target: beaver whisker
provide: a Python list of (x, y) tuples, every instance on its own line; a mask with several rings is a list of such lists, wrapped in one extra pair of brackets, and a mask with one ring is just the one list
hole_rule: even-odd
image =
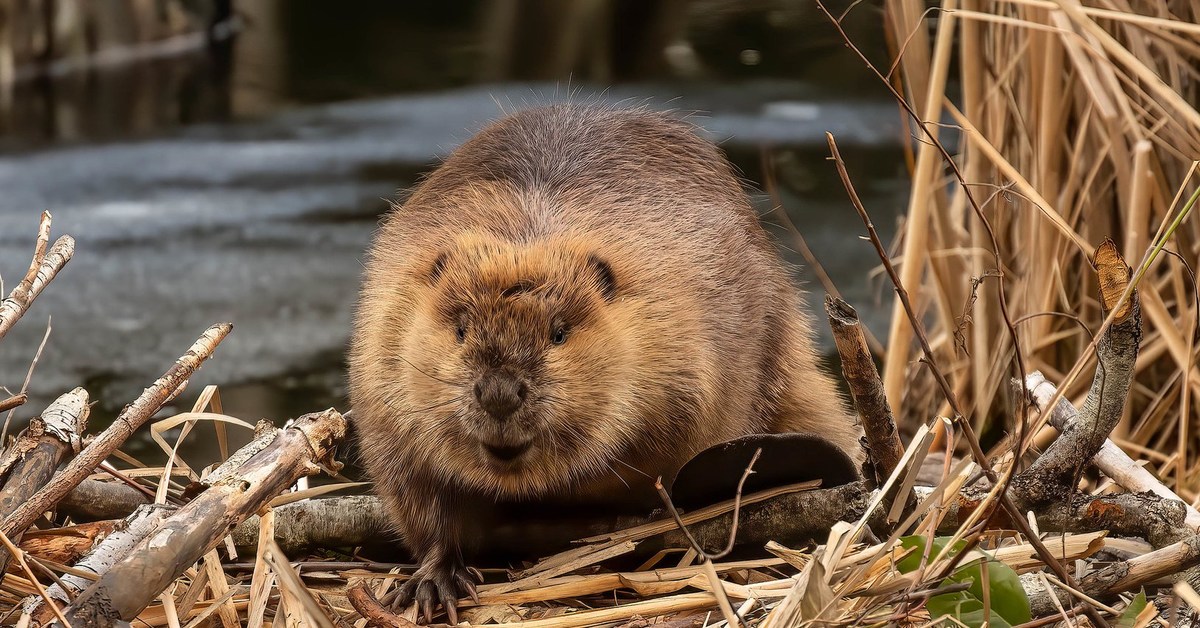
[(441, 379), (430, 374), (418, 367), (406, 358), (398, 355), (393, 357), (395, 357), (403, 361), (416, 371), (419, 373), (436, 381), (444, 384), (448, 386), (460, 386), (460, 384)]

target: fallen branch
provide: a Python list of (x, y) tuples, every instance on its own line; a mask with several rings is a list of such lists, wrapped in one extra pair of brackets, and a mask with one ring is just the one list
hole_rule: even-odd
[(169, 370), (120, 413), (111, 426), (99, 435), (61, 471), (3, 521), (2, 532), (11, 538), (18, 535), (30, 526), (44, 512), (48, 511), (126, 441), (133, 433), (161, 408), (212, 353), (233, 327), (224, 322), (209, 328)]
[[(81, 434), (85, 431), (89, 409), (87, 392), (82, 388), (75, 388), (50, 404), (40, 417), (32, 419), (29, 425), (15, 440), (6, 451), (0, 463), (0, 474), (7, 473), (0, 488), (0, 518), (5, 518), (30, 499), (33, 494), (48, 481), (66, 456), (79, 448)], [(4, 571), (10, 557), (8, 552), (0, 550), (0, 574)], [(19, 535), (12, 535), (14, 542), (19, 542)]]
[(109, 626), (116, 620), (131, 620), (150, 604), (184, 571), (216, 546), (229, 531), (303, 476), (319, 472), (318, 463), (329, 458), (334, 446), (345, 437), (346, 421), (334, 409), (303, 416), (291, 427), (280, 431), (272, 443), (241, 465), (237, 473), (210, 487), (192, 501), (163, 521), (122, 560), (113, 565), (100, 579), (81, 594), (67, 612), (74, 626)]
[(899, 463), (904, 451), (891, 410), (885, 395), (882, 381), (867, 345), (862, 326), (855, 310), (842, 299), (826, 296), (825, 307), (841, 361), (841, 368), (849, 388), (854, 406), (861, 419), (876, 483), (883, 484)]
[(68, 235), (61, 236), (47, 252), (46, 247), (49, 239), (51, 215), (48, 211), (42, 213), (35, 252), (29, 270), (22, 280), (0, 304), (0, 338), (4, 337), (7, 333), (24, 314), (37, 297), (73, 256), (75, 244), (74, 239)]
[[(1117, 445), (1110, 440), (1106, 440), (1099, 451), (1092, 459), (1092, 463), (1118, 485), (1130, 492), (1151, 492), (1165, 499), (1181, 502), (1186, 509), (1185, 525), (1194, 532), (1200, 532), (1200, 511), (1183, 500), (1142, 466), (1138, 464)], [(1041, 412), (1057, 392), (1056, 387), (1046, 379), (1042, 373), (1036, 371), (1027, 375), (1025, 388), (1036, 411)], [(1049, 416), (1049, 423), (1060, 430), (1077, 418), (1078, 410), (1066, 399), (1061, 397)]]
[(1062, 433), (1016, 482), (1027, 496), (1038, 495), (1055, 500), (1064, 490), (1073, 490), (1078, 474), (1101, 449), (1123, 414), (1132, 380), (1141, 334), (1140, 303), (1135, 289), (1124, 304), (1120, 302), (1129, 285), (1131, 272), (1111, 240), (1106, 240), (1095, 252), (1094, 262), (1100, 281), (1101, 299), (1106, 315), (1119, 305), (1113, 322), (1100, 339), (1097, 348), (1097, 365), (1092, 387), (1076, 419), (1062, 428)]
[[(74, 567), (78, 570), (89, 572), (98, 576), (106, 572), (118, 561), (127, 557), (136, 545), (157, 528), (160, 522), (175, 511), (174, 507), (162, 505), (146, 505), (139, 508), (114, 528), (113, 532), (92, 548)], [(48, 597), (64, 606), (73, 602), (78, 595), (93, 583), (96, 579), (67, 573), (57, 583), (48, 589)], [(54, 619), (54, 613), (41, 596), (31, 596), (25, 600), (23, 612), (29, 615), (34, 625), (41, 626)]]

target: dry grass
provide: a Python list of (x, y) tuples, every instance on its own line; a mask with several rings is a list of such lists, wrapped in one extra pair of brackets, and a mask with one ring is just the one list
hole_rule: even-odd
[[(1016, 375), (1013, 340), (1004, 323), (995, 271), (1002, 268), (1005, 294), (1027, 371), (1040, 370), (1052, 381), (1064, 382), (1102, 320), (1088, 257), (1105, 236), (1115, 239), (1135, 268), (1200, 183), (1193, 163), (1200, 155), (1200, 3), (1195, 0), (1092, 0), (1085, 8), (1075, 0), (945, 0), (933, 10), (914, 0), (887, 0), (888, 25), (895, 48), (903, 52), (892, 76), (933, 134), (958, 136), (957, 166), (996, 236), (998, 251), (940, 154), (927, 142), (918, 142), (913, 159), (913, 186), (900, 258), (904, 283), (930, 324), (929, 335), (939, 361), (979, 433), (995, 435), (1013, 427), (1008, 379)], [(1200, 458), (1187, 452), (1196, 442), (1194, 396), (1200, 389), (1200, 373), (1194, 363), (1198, 297), (1192, 275), (1200, 245), (1200, 222), (1185, 219), (1167, 240), (1169, 254), (1157, 257), (1140, 284), (1148, 325), (1127, 416), (1115, 436), (1132, 453), (1143, 455), (1189, 499), (1200, 497)], [(925, 369), (909, 367), (916, 353), (907, 319), (900, 310), (894, 312), (884, 377), (889, 397), (910, 425), (949, 411)], [(1077, 404), (1086, 392), (1087, 376), (1068, 384), (1066, 396)], [(969, 278), (986, 277), (976, 290)]]

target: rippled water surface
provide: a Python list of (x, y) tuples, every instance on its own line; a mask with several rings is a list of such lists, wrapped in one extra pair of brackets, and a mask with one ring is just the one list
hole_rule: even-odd
[[(212, 322), (230, 320), (236, 328), (179, 403), (190, 402), (205, 383), (221, 384), (226, 412), (252, 420), (263, 417), (275, 420), (331, 405), (344, 407), (343, 354), (365, 246), (387, 201), (478, 128), (507, 109), (569, 98), (648, 106), (685, 112), (724, 148), (750, 181), (762, 186), (764, 156), (770, 156), (787, 212), (830, 275), (878, 334), (884, 331), (886, 292), (867, 275), (877, 262), (827, 156), (824, 132), (836, 134), (857, 185), (885, 238), (894, 232), (894, 217), (904, 204), (902, 134), (896, 109), (862, 72), (829, 73), (809, 59), (796, 70), (774, 58), (768, 72), (737, 63), (754, 59), (731, 47), (729, 65), (694, 77), (660, 70), (604, 81), (569, 68), (560, 80), (544, 71), (480, 76), (455, 69), (478, 51), (468, 45), (483, 36), (467, 27), (440, 41), (426, 32), (405, 63), (432, 67), (422, 75), (361, 67), (372, 54), (403, 54), (402, 43), (357, 42), (368, 51), (339, 50), (294, 41), (312, 26), (295, 17), (256, 23), (287, 43), (272, 53), (253, 23), (229, 45), (176, 58), (157, 59), (129, 68), (86, 73), (95, 95), (149, 89), (146, 123), (131, 123), (118, 97), (108, 125), (96, 112), (71, 116), (71, 76), (45, 84), (58, 91), (55, 107), (35, 84), (17, 88), (0, 147), (0, 271), (11, 286), (27, 266), (40, 210), (53, 211), (55, 234), (70, 233), (79, 241), (75, 258), (0, 346), (0, 384), (18, 389), (49, 320), (54, 327), (31, 384), (32, 402), (15, 414), (19, 422), (65, 389), (84, 384), (98, 401), (97, 417), (110, 417), (155, 378)], [(286, 67), (257, 92), (245, 68), (273, 59)], [(813, 291), (810, 307), (817, 314), (823, 293), (809, 269), (797, 273)], [(176, 76), (190, 77), (196, 89), (167, 89), (158, 84)], [(837, 46), (818, 51), (847, 68)], [(769, 223), (773, 204), (762, 197), (760, 206)], [(376, 24), (367, 38), (386, 39)], [(297, 69), (295, 58), (320, 59)], [(778, 229), (785, 249), (795, 244)]]

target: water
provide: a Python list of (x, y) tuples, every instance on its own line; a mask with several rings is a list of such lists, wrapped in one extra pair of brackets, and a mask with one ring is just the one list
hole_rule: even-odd
[[(18, 424), (62, 391), (84, 384), (98, 403), (94, 425), (109, 419), (161, 373), (212, 322), (232, 321), (234, 330), (173, 410), (186, 409), (204, 384), (220, 384), (226, 412), (246, 419), (282, 419), (333, 405), (344, 409), (343, 356), (364, 248), (388, 200), (503, 109), (568, 99), (639, 104), (685, 112), (724, 148), (750, 181), (762, 184), (764, 153), (771, 156), (785, 207), (830, 275), (878, 335), (885, 331), (886, 291), (866, 277), (877, 261), (827, 156), (824, 132), (834, 132), (865, 203), (886, 238), (906, 198), (898, 114), (889, 100), (836, 46), (823, 51), (825, 62), (783, 63), (764, 35), (757, 66), (746, 66), (745, 44), (725, 39), (756, 37), (733, 27), (712, 46), (696, 45), (714, 69), (694, 77), (673, 69), (579, 72), (577, 63), (549, 69), (529, 67), (515, 43), (503, 69), (464, 70), (489, 55), (477, 22), (427, 9), (405, 23), (391, 5), (368, 3), (355, 23), (325, 29), (339, 35), (324, 43), (296, 44), (316, 32), (303, 15), (254, 21), (230, 46), (86, 74), (93, 94), (110, 94), (111, 110), (73, 116), (68, 87), (84, 79), (72, 74), (48, 83), (53, 100), (35, 84), (18, 85), (0, 142), (0, 272), (11, 287), (28, 264), (39, 211), (53, 211), (55, 232), (77, 238), (76, 256), (0, 347), (0, 384), (17, 390), (50, 318), (54, 327), (31, 383), (32, 402), (15, 414)], [(810, 307), (819, 317), (822, 292), (810, 271), (798, 271), (813, 292)], [(212, 457), (206, 429), (192, 444), (195, 457)], [(121, 108), (143, 100), (154, 103), (140, 119)], [(139, 455), (157, 458), (147, 438), (131, 447)], [(45, 110), (48, 122), (37, 122), (37, 102), (60, 103)], [(188, 89), (162, 89), (163, 76)], [(251, 70), (272, 58), (282, 67)], [(476, 3), (482, 13), (506, 3)], [(762, 197), (759, 208), (767, 215), (773, 205)]]

